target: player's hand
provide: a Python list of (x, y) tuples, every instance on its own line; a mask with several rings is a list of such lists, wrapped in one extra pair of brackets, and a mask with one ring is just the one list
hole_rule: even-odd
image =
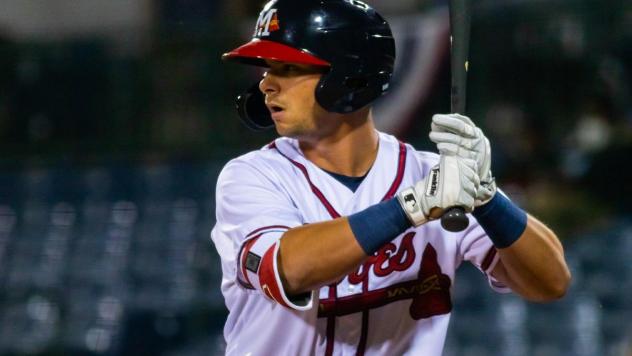
[(475, 206), (479, 206), (484, 204), (490, 200), (496, 193), (496, 184), (491, 172), (491, 149), (489, 141), (480, 128), (477, 127), (468, 117), (458, 114), (437, 114), (432, 117), (431, 131), (429, 135), (430, 139), (437, 144), (437, 148), (442, 155), (456, 155), (460, 157), (472, 159), (476, 160), (478, 167), (478, 172), (481, 182), (477, 193)]
[(398, 199), (409, 219), (416, 227), (430, 221), (441, 217), (445, 209), (455, 206), (463, 207), (467, 213), (473, 210), (479, 182), (475, 160), (463, 158), (455, 155), (441, 155), (439, 164), (431, 169), (430, 173), (422, 180), (418, 182), (413, 186), (405, 189), (398, 194)]

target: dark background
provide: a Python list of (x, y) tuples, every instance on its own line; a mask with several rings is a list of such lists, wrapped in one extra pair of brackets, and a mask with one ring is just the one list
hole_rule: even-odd
[[(233, 105), (235, 96), (258, 78), (258, 70), (220, 62), (221, 54), (248, 39), (262, 1), (142, 0), (24, 2), (7, 0), (0, 3), (0, 354), (13, 355), (141, 355), (207, 355), (223, 352), (221, 330), (226, 312), (220, 290), (221, 268), (209, 235), (214, 222), (214, 200), (216, 175), (228, 159), (261, 146), (275, 138), (275, 132), (253, 133), (240, 123)], [(632, 268), (628, 256), (632, 251), (631, 187), (632, 111), (632, 3), (623, 0), (513, 1), (474, 1), (467, 112), (492, 140), (492, 169), (502, 190), (557, 231), (565, 246), (574, 277), (570, 293), (561, 301), (544, 306), (490, 293), (481, 275), (465, 265), (454, 286), (455, 310), (448, 337), (446, 355), (629, 355), (632, 351), (632, 301)], [(427, 137), (432, 113), (449, 111), (449, 64), (447, 31), (436, 36), (439, 46), (422, 56), (438, 58), (422, 81), (431, 89), (412, 105), (399, 103), (396, 90), (379, 104), (385, 113), (397, 105), (410, 105), (388, 131), (422, 149), (435, 150)], [(445, 1), (369, 0), (397, 30), (399, 55), (394, 88), (404, 88), (412, 67), (423, 60), (410, 49), (428, 42), (413, 35), (410, 24), (426, 21), (430, 30), (446, 24)]]

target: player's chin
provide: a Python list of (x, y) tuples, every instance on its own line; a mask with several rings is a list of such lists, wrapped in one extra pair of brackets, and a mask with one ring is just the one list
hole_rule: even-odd
[(289, 127), (283, 123), (277, 122), (275, 122), (275, 128), (279, 136), (287, 137), (292, 138), (297, 138), (297, 133), (290, 127)]
[(275, 128), (277, 132), (280, 136), (292, 138), (300, 138), (302, 135), (302, 130), (294, 125), (290, 125), (286, 122), (282, 121), (275, 121)]

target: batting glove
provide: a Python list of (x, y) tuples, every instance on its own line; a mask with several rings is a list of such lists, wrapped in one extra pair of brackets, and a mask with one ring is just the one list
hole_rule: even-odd
[(476, 195), (476, 207), (483, 205), (493, 198), (497, 190), (495, 180), (492, 175), (491, 170), (491, 149), (489, 141), (483, 133), (468, 117), (458, 114), (437, 114), (432, 117), (431, 131), (429, 135), (431, 141), (435, 142), (439, 151), (442, 155), (456, 155), (464, 158), (473, 159), (477, 162), (478, 172), (481, 182)]
[(476, 161), (459, 157), (454, 155), (441, 155), (439, 164), (432, 168), (427, 176), (413, 186), (405, 189), (398, 194), (398, 199), (409, 219), (415, 227), (441, 217), (445, 209), (455, 206), (463, 207), (467, 213), (473, 210), (479, 182), (477, 171)]

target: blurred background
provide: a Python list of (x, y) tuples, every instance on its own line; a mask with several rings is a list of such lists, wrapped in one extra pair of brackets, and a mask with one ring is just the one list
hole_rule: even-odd
[[(0, 355), (214, 355), (223, 353), (222, 329), (226, 311), (219, 287), (221, 276), (219, 258), (208, 236), (214, 221), (215, 182), (220, 168), (232, 157), (260, 147), (274, 138), (275, 132), (253, 133), (241, 125), (233, 106), (235, 96), (256, 81), (261, 71), (219, 61), (222, 53), (248, 40), (263, 1), (237, 0), (1, 0), (0, 9)], [(484, 129), (493, 144), (493, 170), (501, 187), (523, 206), (554, 228), (564, 243), (574, 279), (570, 292), (562, 301), (542, 306), (490, 292), (482, 275), (469, 265), (461, 267), (454, 287), (454, 309), (445, 355), (632, 355), (632, 214), (632, 167), (632, 2), (624, 0), (475, 0), (474, 4), (468, 89), (468, 114)], [(432, 113), (449, 111), (449, 62), (447, 2), (428, 0), (368, 0), (389, 20), (396, 36), (398, 56), (392, 92), (378, 102), (375, 111), (377, 126), (422, 149), (434, 149), (427, 137)]]

